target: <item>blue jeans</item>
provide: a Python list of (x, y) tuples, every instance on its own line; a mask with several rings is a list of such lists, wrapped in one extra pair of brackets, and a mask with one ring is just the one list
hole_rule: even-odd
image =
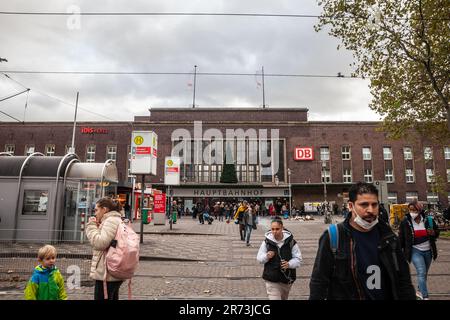
[(432, 254), (431, 250), (426, 251), (422, 251), (417, 249), (413, 247), (412, 250), (412, 262), (416, 268), (417, 274), (417, 279), (419, 290), (423, 298), (428, 298), (428, 293), (426, 281), (427, 281), (427, 275), (432, 259)]
[(253, 230), (252, 225), (246, 225), (245, 228), (245, 235), (246, 243), (249, 244), (251, 234), (252, 230)]

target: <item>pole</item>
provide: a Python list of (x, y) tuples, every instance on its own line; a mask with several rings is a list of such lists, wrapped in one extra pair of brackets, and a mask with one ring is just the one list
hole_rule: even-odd
[(144, 228), (143, 221), (143, 211), (144, 201), (145, 183), (145, 175), (142, 175), (141, 191), (140, 208), (141, 219), (140, 232), (140, 242), (142, 245), (143, 241), (143, 226)]
[(193, 92), (193, 102), (192, 107), (195, 108), (195, 102), (196, 86), (196, 73), (197, 65), (195, 65), (194, 68), (194, 77)]
[(265, 108), (266, 107), (265, 102), (265, 90), (264, 75), (264, 67), (262, 67), (262, 92), (263, 98), (262, 96), (263, 100), (263, 108)]
[(74, 143), (75, 141), (76, 123), (77, 111), (79, 95), (79, 92), (77, 92), (76, 100), (75, 113), (74, 118), (74, 122), (72, 138), (71, 148), (69, 152), (75, 153)]
[(292, 196), (291, 179), (291, 171), (288, 167), (288, 175), (289, 191), (289, 207), (290, 215), (292, 215)]
[(132, 191), (130, 203), (130, 216), (129, 218), (131, 222), (133, 222), (134, 206), (135, 202), (134, 201), (135, 193), (134, 195), (135, 181), (135, 177), (133, 174), (132, 179)]

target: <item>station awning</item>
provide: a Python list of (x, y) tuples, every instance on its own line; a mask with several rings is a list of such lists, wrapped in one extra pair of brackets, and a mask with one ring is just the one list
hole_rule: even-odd
[(101, 181), (114, 183), (118, 183), (118, 173), (116, 165), (113, 163), (73, 163), (68, 170), (66, 178), (69, 179), (85, 180), (92, 181)]

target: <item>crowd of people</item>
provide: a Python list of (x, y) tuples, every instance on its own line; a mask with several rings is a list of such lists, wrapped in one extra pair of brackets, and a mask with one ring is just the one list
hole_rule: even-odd
[[(408, 204), (408, 211), (401, 223), (398, 234), (394, 232), (383, 215), (387, 215), (386, 209), (378, 203), (378, 191), (373, 184), (358, 182), (350, 187), (348, 206), (344, 221), (335, 225), (331, 225), (321, 234), (309, 285), (311, 300), (406, 300), (420, 299), (428, 300), (427, 275), (432, 262), (438, 255), (436, 240), (439, 236), (438, 226), (431, 215), (426, 215), (423, 206), (416, 199)], [(287, 300), (291, 288), (296, 279), (296, 269), (300, 267), (302, 259), (299, 243), (294, 239), (294, 235), (284, 227), (282, 216), (286, 205), (280, 204), (272, 216), (270, 230), (266, 232), (257, 254), (256, 260), (264, 265), (262, 278), (265, 282), (268, 299)], [(95, 280), (94, 299), (101, 300), (106, 298), (116, 300), (119, 296), (119, 289), (123, 280), (109, 275), (106, 266), (104, 252), (112, 245), (122, 220), (120, 203), (107, 197), (97, 201), (95, 208), (95, 217), (90, 217), (85, 230), (93, 249), (93, 254), (90, 277)], [(259, 215), (264, 215), (262, 205), (257, 202), (250, 203), (245, 200), (239, 203), (217, 202), (210, 207), (197, 203), (192, 210), (192, 218), (199, 218), (199, 223), (205, 223), (205, 212), (210, 218), (229, 222), (233, 220), (239, 227), (240, 238), (249, 247), (252, 230), (257, 229)], [(64, 287), (64, 280), (56, 265), (56, 249), (52, 246), (46, 245), (38, 251), (39, 264), (35, 269), (25, 289), (25, 299), (56, 300), (68, 299)], [(417, 272), (417, 292), (413, 286), (409, 266), (411, 262)], [(173, 205), (175, 215), (179, 210), (176, 201)]]

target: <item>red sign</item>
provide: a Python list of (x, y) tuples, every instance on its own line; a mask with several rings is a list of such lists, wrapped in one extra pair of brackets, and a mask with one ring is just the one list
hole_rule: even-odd
[(151, 154), (151, 147), (136, 147), (136, 154)]
[(313, 147), (298, 147), (295, 149), (294, 160), (314, 160)]
[(153, 154), (156, 158), (157, 156), (157, 149), (153, 148)]
[(108, 129), (104, 128), (98, 128), (86, 127), (82, 127), (81, 129), (81, 133), (84, 134), (106, 134), (108, 133)]
[(179, 168), (177, 167), (167, 167), (167, 172), (170, 173), (177, 173), (179, 172)]
[(153, 212), (156, 213), (165, 213), (166, 211), (166, 194), (164, 193), (162, 194), (155, 194), (154, 197), (154, 205)]

